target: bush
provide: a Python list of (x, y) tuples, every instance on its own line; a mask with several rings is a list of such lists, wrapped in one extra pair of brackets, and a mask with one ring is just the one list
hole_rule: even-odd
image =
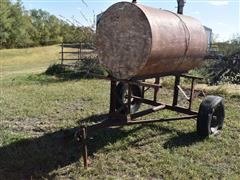
[(89, 57), (82, 60), (76, 62), (75, 64), (71, 65), (58, 64), (54, 64), (48, 67), (48, 68), (45, 72), (46, 75), (52, 75), (56, 76), (60, 78), (69, 79), (89, 78), (93, 78), (99, 76), (108, 76), (108, 74), (106, 70), (100, 64), (97, 58), (95, 57)]
[(65, 67), (63, 65), (59, 64), (53, 64), (52, 66), (51, 64), (45, 72), (46, 75), (58, 75), (65, 72)]
[(90, 76), (95, 74), (96, 75), (100, 75), (107, 76), (108, 74), (105, 68), (100, 64), (98, 59), (96, 57), (92, 57), (90, 58), (84, 58), (83, 60), (76, 62), (75, 67), (76, 65), (76, 70), (83, 73), (87, 76)]

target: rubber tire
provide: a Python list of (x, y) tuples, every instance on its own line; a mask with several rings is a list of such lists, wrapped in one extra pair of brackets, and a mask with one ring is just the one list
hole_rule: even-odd
[[(200, 137), (204, 138), (209, 136), (209, 135), (213, 134), (219, 130), (222, 129), (224, 121), (225, 113), (224, 102), (222, 97), (216, 96), (207, 96), (202, 102), (199, 108), (198, 116), (197, 121), (197, 133)], [(214, 131), (211, 129), (212, 123), (215, 123), (214, 128), (217, 131)], [(216, 117), (214, 120), (213, 117)]]
[[(127, 90), (128, 92), (128, 85), (125, 83), (119, 82), (116, 88), (117, 101), (116, 102), (116, 109), (122, 108), (122, 110), (118, 111), (122, 114), (126, 114), (127, 112), (127, 106), (124, 106), (123, 108), (124, 100), (124, 95)], [(132, 95), (139, 97), (142, 97), (142, 90), (140, 86), (136, 85), (131, 85), (131, 89)], [(135, 100), (136, 101), (132, 104), (130, 109), (131, 113), (135, 113), (140, 108), (141, 104), (141, 103)]]

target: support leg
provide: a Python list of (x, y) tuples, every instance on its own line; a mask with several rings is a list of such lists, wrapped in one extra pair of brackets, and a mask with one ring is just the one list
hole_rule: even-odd
[(84, 163), (84, 168), (87, 168), (88, 166), (88, 156), (87, 141), (87, 127), (85, 126), (81, 126), (78, 133), (78, 139), (80, 142), (82, 146), (83, 159)]
[[(159, 89), (159, 87), (155, 87), (154, 90), (154, 102), (157, 102), (157, 97)], [(160, 77), (156, 77), (155, 80), (155, 84), (159, 84), (160, 82)]]
[(111, 80), (110, 95), (110, 113), (109, 111), (110, 114), (115, 112), (116, 108), (116, 87), (117, 81), (113, 80)]
[[(142, 88), (142, 98), (144, 98), (144, 93), (145, 95), (144, 91), (145, 93), (145, 87), (144, 86), (140, 87)], [(145, 82), (145, 79), (143, 79), (142, 82)]]
[(195, 78), (192, 78), (191, 89), (189, 103), (189, 110), (193, 109), (192, 108), (192, 104), (194, 96), (195, 82)]
[(132, 92), (131, 87), (131, 86), (132, 85), (128, 84), (128, 100), (127, 104), (128, 110), (128, 114), (131, 114), (131, 104), (132, 94), (131, 90)]
[(172, 105), (175, 106), (178, 104), (178, 97), (179, 91), (178, 87), (180, 83), (180, 75), (176, 75), (175, 78), (174, 92), (173, 103)]

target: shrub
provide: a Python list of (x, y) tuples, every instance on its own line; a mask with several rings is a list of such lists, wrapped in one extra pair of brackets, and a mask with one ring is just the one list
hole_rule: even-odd
[(53, 75), (61, 78), (68, 79), (88, 78), (93, 78), (99, 76), (107, 76), (108, 74), (104, 67), (101, 66), (97, 58), (95, 57), (88, 57), (76, 62), (72, 65), (56, 64), (50, 65), (46, 71), (45, 72), (46, 75)]

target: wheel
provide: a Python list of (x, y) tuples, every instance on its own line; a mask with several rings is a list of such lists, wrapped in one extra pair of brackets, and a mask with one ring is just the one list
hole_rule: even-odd
[[(128, 93), (128, 85), (125, 83), (120, 82), (117, 86), (116, 89), (116, 93), (117, 97), (116, 106), (117, 111), (121, 113), (122, 114), (126, 114), (127, 112)], [(131, 91), (132, 95), (139, 97), (142, 97), (142, 89), (137, 85), (131, 85)], [(132, 98), (131, 101), (131, 105), (130, 109), (131, 113), (135, 113), (140, 107), (141, 103), (135, 99)]]
[(216, 134), (221, 128), (222, 130), (225, 115), (224, 104), (223, 98), (222, 98), (218, 96), (207, 96), (202, 102), (199, 108), (198, 116), (197, 121), (197, 134), (202, 137), (206, 137), (212, 134)]

